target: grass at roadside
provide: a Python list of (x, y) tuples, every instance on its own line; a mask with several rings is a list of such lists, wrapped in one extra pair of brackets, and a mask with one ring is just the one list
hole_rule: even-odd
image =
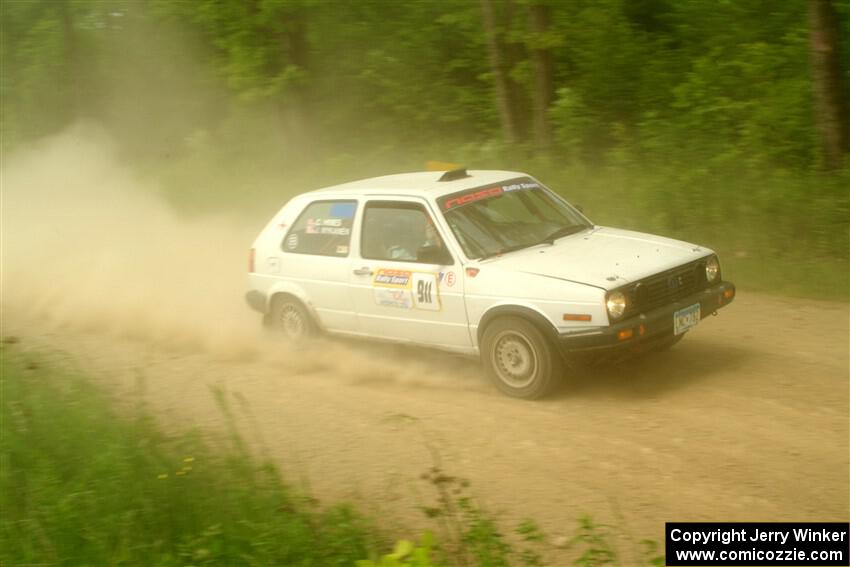
[(73, 371), (39, 357), (14, 353), (4, 344), (2, 367), (2, 469), (0, 476), (0, 501), (3, 510), (0, 537), (0, 563), (5, 565), (34, 564), (67, 565), (279, 565), (352, 566), (356, 560), (367, 556), (375, 543), (368, 522), (344, 505), (321, 511), (288, 489), (271, 463), (257, 461), (236, 445), (223, 452), (214, 451), (195, 433), (167, 434), (143, 411), (131, 419), (117, 415), (104, 393)]
[[(0, 561), (1, 565), (154, 565), (158, 566), (261, 565), (389, 567), (496, 567), (544, 565), (545, 550), (551, 545), (533, 521), (524, 521), (507, 537), (493, 517), (474, 503), (465, 480), (445, 474), (436, 464), (422, 479), (433, 488), (435, 502), (421, 510), (433, 520), (435, 536), (427, 532), (415, 540), (393, 542), (370, 520), (344, 504), (325, 508), (287, 486), (273, 463), (248, 451), (221, 390), (215, 392), (230, 432), (225, 443), (212, 445), (196, 431), (165, 432), (138, 399), (135, 411), (117, 411), (109, 397), (72, 366), (67, 357), (23, 350), (16, 339), (4, 339), (0, 352)], [(571, 540), (557, 544), (571, 549), (575, 565), (586, 567), (620, 564), (611, 528), (582, 517)], [(645, 565), (664, 565), (652, 542), (643, 542), (630, 555)]]

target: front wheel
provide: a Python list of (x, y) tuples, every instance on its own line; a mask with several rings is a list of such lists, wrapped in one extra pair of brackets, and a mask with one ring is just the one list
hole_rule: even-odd
[(487, 375), (501, 391), (509, 396), (526, 399), (538, 399), (549, 393), (558, 381), (561, 375), (563, 364), (558, 354), (540, 330), (527, 320), (517, 317), (502, 317), (494, 321), (486, 328), (482, 338), (481, 357)]
[(276, 334), (282, 337), (292, 344), (301, 344), (316, 335), (316, 327), (311, 317), (304, 307), (298, 300), (291, 297), (280, 297), (274, 299), (267, 321), (268, 327)]

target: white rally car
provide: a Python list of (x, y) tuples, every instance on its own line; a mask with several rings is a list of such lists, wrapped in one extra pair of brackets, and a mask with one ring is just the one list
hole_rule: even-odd
[(291, 198), (261, 232), (251, 249), (249, 305), (264, 315), (264, 323), (295, 341), (320, 332), (415, 344), (480, 356), (488, 374), (503, 393), (522, 398), (538, 398), (551, 389), (574, 361), (672, 345), (703, 318), (734, 300), (735, 285), (722, 280), (717, 256), (707, 248), (657, 236), (593, 225), (582, 213), (529, 175), (518, 172), (459, 170), (444, 172), (420, 172), (379, 177), (328, 187)]

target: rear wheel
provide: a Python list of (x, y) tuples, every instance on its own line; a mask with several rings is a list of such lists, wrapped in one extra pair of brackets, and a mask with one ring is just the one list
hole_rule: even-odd
[(501, 317), (488, 325), (482, 337), (481, 358), (488, 376), (501, 391), (509, 396), (527, 399), (537, 399), (549, 393), (561, 376), (563, 365), (559, 355), (541, 331), (527, 320), (519, 317)]
[(302, 343), (315, 336), (317, 331), (314, 321), (301, 302), (290, 296), (282, 296), (274, 298), (267, 321), (268, 327), (276, 334), (290, 342), (296, 344)]

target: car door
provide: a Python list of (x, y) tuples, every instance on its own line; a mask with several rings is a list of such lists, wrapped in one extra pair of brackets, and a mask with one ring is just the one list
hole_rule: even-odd
[(351, 288), (361, 332), (372, 337), (404, 341), (462, 351), (472, 347), (463, 295), (462, 266), (449, 250), (427, 202), (421, 199), (400, 197), (384, 198), (366, 199), (359, 220), (359, 243), (351, 264)]
[(329, 331), (352, 333), (357, 332), (358, 322), (349, 288), (349, 267), (351, 260), (351, 239), (358, 203), (356, 199), (321, 198), (309, 202), (302, 210), (281, 242), (282, 256), (279, 271), (282, 277), (300, 288), (319, 318), (322, 326)]

